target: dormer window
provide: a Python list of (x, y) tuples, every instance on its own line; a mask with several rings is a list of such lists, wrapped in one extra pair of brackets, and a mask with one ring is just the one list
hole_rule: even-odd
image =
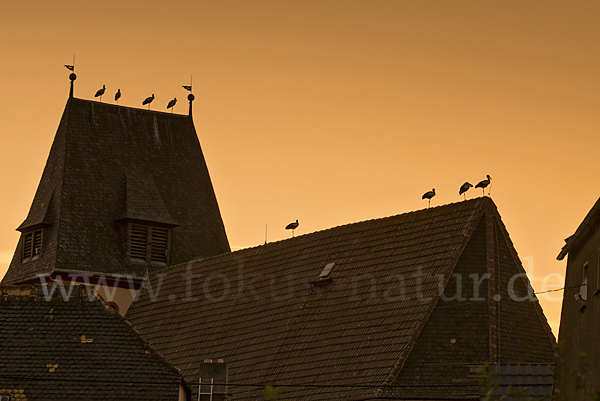
[(131, 261), (165, 265), (169, 265), (170, 255), (170, 241), (171, 229), (169, 228), (154, 226), (138, 223), (129, 223), (129, 258)]
[(23, 233), (22, 236), (23, 245), (22, 258), (23, 262), (29, 261), (37, 259), (41, 255), (42, 249), (42, 230), (40, 229)]

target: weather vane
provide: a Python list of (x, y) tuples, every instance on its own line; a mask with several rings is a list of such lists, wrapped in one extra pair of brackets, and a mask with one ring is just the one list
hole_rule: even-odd
[(67, 69), (71, 71), (71, 74), (69, 75), (70, 83), (70, 90), (69, 97), (72, 98), (73, 96), (73, 91), (74, 81), (75, 81), (77, 77), (74, 71), (75, 69), (75, 54), (73, 57), (73, 63), (70, 65), (64, 65)]

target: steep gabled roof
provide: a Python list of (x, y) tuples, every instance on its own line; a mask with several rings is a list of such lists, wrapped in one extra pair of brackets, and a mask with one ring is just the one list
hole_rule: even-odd
[(576, 248), (579, 243), (584, 240), (597, 229), (600, 219), (600, 198), (599, 198), (584, 219), (573, 235), (572, 235), (565, 240), (566, 243), (557, 257), (558, 260), (563, 260), (566, 255), (571, 251)]
[(145, 341), (133, 327), (99, 298), (95, 297), (90, 288), (76, 287), (70, 297), (64, 298), (59, 288), (52, 294), (44, 292), (41, 286), (23, 285), (19, 286), (0, 286), (0, 394), (13, 396), (13, 399), (42, 400), (177, 400), (182, 382), (181, 372), (172, 366)]
[[(343, 399), (357, 400), (393, 396), (387, 389), (407, 385), (401, 374), (422, 370), (429, 351), (443, 352), (445, 359), (467, 361), (471, 364), (505, 362), (544, 363), (551, 361), (553, 336), (537, 303), (495, 302), (496, 295), (509, 298), (505, 291), (484, 282), (480, 288), (480, 300), (467, 303), (440, 298), (440, 290), (452, 285), (455, 273), (463, 275), (492, 273), (493, 282), (506, 283), (513, 273), (523, 272), (492, 201), (487, 197), (339, 227), (166, 269), (156, 276), (125, 315), (150, 343), (183, 372), (189, 382), (197, 382), (199, 363), (206, 358), (222, 358), (228, 363), (230, 389), (235, 399), (254, 399), (260, 396), (260, 385), (271, 384), (285, 386), (282, 398), (310, 400)], [(463, 371), (455, 367), (440, 372), (429, 369), (416, 387), (434, 389), (454, 380)], [(453, 335), (463, 353), (454, 355), (446, 334), (454, 331)], [(528, 282), (520, 278), (514, 288), (519, 295), (527, 294)], [(320, 278), (324, 266), (336, 263), (328, 277)], [(473, 382), (461, 395), (473, 396)], [(414, 386), (414, 373), (407, 386)]]
[(44, 227), (41, 257), (22, 264), (20, 242), (3, 283), (19, 283), (34, 279), (39, 274), (48, 274), (58, 270), (85, 271), (113, 274), (130, 274), (143, 277), (147, 265), (127, 261), (127, 221), (138, 220), (173, 227), (171, 258), (173, 264), (181, 263), (196, 257), (206, 257), (226, 252), (230, 250), (208, 171), (191, 116), (136, 109), (74, 98), (70, 98), (67, 103), (38, 188), (28, 216), (17, 230), (24, 231)]

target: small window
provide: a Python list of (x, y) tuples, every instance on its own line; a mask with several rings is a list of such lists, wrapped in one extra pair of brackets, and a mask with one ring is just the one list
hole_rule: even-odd
[(134, 261), (166, 265), (169, 263), (170, 243), (170, 238), (171, 230), (163, 227), (150, 226), (141, 224), (130, 223), (129, 246), (129, 256), (130, 260)]
[(0, 395), (0, 401), (12, 401), (12, 398), (6, 395)]
[(22, 237), (23, 245), (22, 258), (23, 262), (37, 259), (41, 255), (42, 249), (42, 229), (23, 233)]

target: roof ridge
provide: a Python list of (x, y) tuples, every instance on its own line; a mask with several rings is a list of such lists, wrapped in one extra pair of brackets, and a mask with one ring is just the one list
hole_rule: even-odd
[(242, 253), (260, 250), (271, 245), (279, 244), (283, 244), (289, 241), (297, 241), (301, 238), (305, 239), (310, 236), (317, 234), (335, 230), (344, 227), (382, 221), (389, 219), (397, 218), (401, 216), (408, 216), (429, 211), (439, 210), (443, 208), (448, 208), (451, 206), (463, 205), (466, 203), (479, 203), (474, 208), (474, 212), (480, 208), (482, 202), (490, 201), (496, 210), (495, 202), (486, 196), (469, 200), (450, 203), (434, 207), (415, 210), (403, 213), (396, 214), (389, 216), (379, 217), (339, 225), (303, 234), (290, 238), (286, 238), (266, 243), (230, 251), (225, 253), (192, 260), (176, 265), (167, 266), (159, 270), (160, 271), (198, 261), (211, 260), (215, 258), (220, 258), (229, 255), (233, 257), (237, 256)]
[(119, 105), (107, 103), (103, 103), (89, 99), (78, 98), (76, 97), (68, 98), (68, 102), (72, 100), (75, 101), (79, 101), (93, 104), (96, 106), (100, 105), (103, 106), (115, 108), (122, 108), (141, 112), (148, 113), (160, 114), (168, 116), (189, 118), (189, 114), (182, 114), (176, 113), (166, 112), (155, 110), (151, 110), (129, 106)]

